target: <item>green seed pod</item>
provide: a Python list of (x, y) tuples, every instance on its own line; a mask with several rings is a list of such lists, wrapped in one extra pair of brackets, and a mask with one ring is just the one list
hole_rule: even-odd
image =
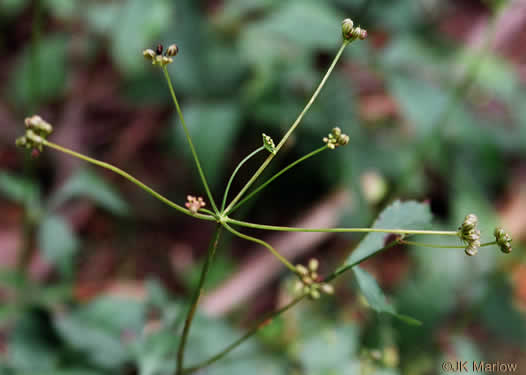
[(296, 266), (296, 270), (298, 273), (299, 274), (303, 276), (307, 276), (309, 273), (308, 269), (304, 266), (300, 264), (299, 264), (297, 265)]
[(338, 139), (338, 144), (342, 146), (343, 146), (349, 143), (350, 139), (348, 135), (344, 134), (342, 134)]
[(473, 256), (477, 254), (479, 249), (470, 244), (465, 249), (465, 253), (469, 256)]
[(43, 141), (42, 137), (38, 136), (33, 130), (30, 129), (26, 131), (26, 139), (37, 144), (42, 143)]
[(334, 294), (334, 290), (333, 286), (329, 284), (323, 283), (320, 288), (326, 294), (330, 295)]
[(25, 136), (23, 136), (16, 139), (15, 144), (18, 147), (26, 147), (27, 145), (27, 140)]
[(314, 289), (313, 288), (310, 292), (310, 295), (309, 295), (311, 299), (316, 300), (320, 298), (320, 294), (318, 290)]
[(314, 271), (313, 272), (317, 270), (319, 266), (319, 261), (317, 259), (313, 258), (309, 260), (308, 268), (309, 266), (310, 271)]

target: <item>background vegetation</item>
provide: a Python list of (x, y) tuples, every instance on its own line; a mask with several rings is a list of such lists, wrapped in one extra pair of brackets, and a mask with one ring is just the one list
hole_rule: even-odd
[[(119, 166), (182, 204), (187, 194), (203, 194), (161, 75), (141, 57), (142, 49), (177, 42), (181, 52), (169, 67), (199, 154), (217, 196), (237, 162), (260, 144), (263, 131), (278, 140), (304, 105), (340, 43), (340, 21), (348, 16), (369, 30), (368, 40), (350, 46), (329, 82), (294, 137), (294, 143), (269, 167), (269, 174), (315, 148), (332, 127), (339, 126), (352, 138), (348, 146), (309, 160), (266, 190), (239, 213), (259, 223), (313, 226), (369, 226), (382, 208), (395, 199), (429, 201), (436, 228), (456, 228), (467, 213), (476, 212), (487, 235), (498, 222), (512, 233), (514, 252), (506, 257), (493, 247), (483, 248), (476, 257), (466, 257), (460, 249), (394, 248), (365, 263), (399, 311), (423, 322), (421, 327), (408, 326), (386, 314), (375, 314), (364, 303), (351, 276), (338, 281), (335, 296), (314, 304), (301, 303), (219, 364), (204, 372), (208, 374), (436, 374), (443, 359), (515, 362), (526, 372), (526, 264), (523, 239), (526, 233), (526, 52), (526, 7), (522, 1), (356, 0), (256, 0), (194, 1), (0, 0), (0, 213), (0, 374), (171, 374), (178, 337), (174, 333), (192, 285), (196, 284), (212, 225), (183, 217), (118, 177), (47, 150), (34, 161), (14, 148), (15, 138), (23, 133), (23, 118), (37, 112), (55, 126), (54, 141)], [(192, 328), (187, 364), (213, 354), (238, 337), (258, 317), (291, 299), (285, 269), (270, 259), (263, 248), (227, 237), (214, 265), (199, 319)], [(359, 243), (360, 235), (282, 234), (264, 237), (298, 263), (314, 256), (321, 260), (321, 272), (332, 270)], [(242, 170), (234, 191), (239, 188), (259, 159)]]

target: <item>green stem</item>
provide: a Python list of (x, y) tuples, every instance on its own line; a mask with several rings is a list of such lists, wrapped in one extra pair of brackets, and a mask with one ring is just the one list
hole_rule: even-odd
[(301, 295), (290, 302), (290, 303), (275, 311), (259, 322), (250, 330), (244, 335), (217, 354), (210, 358), (196, 365), (183, 370), (182, 374), (187, 375), (207, 367), (221, 359), (248, 339), (254, 335), (260, 330), (266, 326), (272, 320), (291, 308), (304, 299), (306, 295)]
[(231, 176), (228, 182), (227, 186), (225, 190), (221, 207), (221, 212), (224, 212), (224, 207), (225, 209), (226, 202), (231, 185), (236, 175), (242, 166), (251, 158), (261, 151), (262, 151), (266, 148), (262, 145), (261, 147), (257, 149), (244, 158), (237, 166)]
[(44, 140), (43, 144), (48, 147), (80, 159), (90, 163), (109, 170), (120, 175), (136, 185), (167, 205), (187, 215), (197, 218), (210, 221), (216, 221), (215, 217), (198, 213), (194, 214), (189, 210), (173, 202), (124, 171), (108, 163), (97, 160), (51, 142), (46, 140)]
[(185, 322), (177, 354), (177, 375), (181, 375), (183, 373), (184, 359), (184, 353), (187, 340), (192, 322), (196, 312), (199, 299), (202, 293), (204, 283), (217, 248), (219, 241), (222, 228), (219, 224), (216, 227), (208, 248), (207, 257), (204, 265), (202, 269), (198, 285), (193, 294), (189, 310), (186, 316)]
[[(445, 248), (458, 249), (462, 249), (466, 248), (466, 245), (444, 245), (425, 243), (411, 241), (401, 240), (400, 241), (401, 244), (409, 245), (422, 247), (437, 248)], [(493, 245), (497, 244), (496, 243), (496, 241), (492, 241), (494, 242), (489, 242), (481, 244), (480, 247), (485, 247)]]
[(457, 231), (445, 231), (423, 230), (399, 229), (368, 228), (304, 228), (280, 226), (264, 225), (237, 220), (230, 218), (226, 218), (226, 222), (232, 224), (246, 227), (256, 229), (276, 231), (297, 232), (315, 232), (338, 233), (381, 233), (404, 234), (433, 235), (458, 236)]
[(306, 155), (305, 155), (287, 166), (270, 178), (257, 188), (248, 195), (236, 205), (229, 211), (224, 213), (227, 215), (234, 211), (245, 203), (277, 178), (290, 169), (298, 164), (311, 157), (316, 155), (324, 150), (328, 149), (327, 144), (318, 149), (313, 151)]
[(170, 78), (167, 68), (164, 65), (162, 68), (174, 103), (184, 131), (186, 137), (193, 157), (206, 192), (207, 195), (213, 209), (216, 213), (220, 213), (219, 212), (216, 205), (210, 190), (209, 186), (202, 168), (198, 157), (185, 121)]
[(303, 118), (317, 98), (322, 89), (335, 67), (345, 48), (350, 43), (346, 39), (342, 44), (324, 77), (323, 78), (315, 91), (306, 105), (277, 146), (275, 154), (271, 153), (238, 194), (230, 203), (226, 208), (226, 212), (230, 212), (233, 206), (242, 198), (244, 194), (249, 188), (263, 172), (274, 157), (285, 143), (292, 133), (300, 123)]
[(297, 272), (296, 268), (284, 257), (275, 249), (271, 245), (264, 241), (260, 239), (246, 235), (237, 231), (231, 227), (225, 222), (223, 222), (223, 226), (229, 231), (235, 235), (243, 239), (257, 243), (265, 247), (275, 256), (288, 268), (295, 273)]
[(327, 283), (340, 276), (357, 265), (376, 255), (376, 254), (380, 252), (388, 249), (400, 244), (401, 239), (396, 239), (391, 242), (382, 248), (378, 249), (378, 250), (373, 252), (367, 256), (351, 264), (345, 264), (336, 269), (334, 272), (327, 276), (323, 281)]

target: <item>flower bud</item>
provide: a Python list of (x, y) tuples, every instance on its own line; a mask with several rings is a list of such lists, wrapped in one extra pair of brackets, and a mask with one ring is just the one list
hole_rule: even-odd
[(503, 228), (497, 227), (494, 232), (495, 238), (496, 238), (496, 242), (500, 250), (504, 253), (510, 253), (512, 250), (511, 241), (512, 243), (512, 238), (509, 234), (505, 232)]
[(155, 59), (156, 53), (151, 49), (145, 49), (143, 52), (143, 56), (147, 59), (153, 61)]
[(354, 29), (353, 32), (354, 37), (358, 38), (358, 39), (362, 40), (366, 39), (368, 34), (366, 30), (359, 27), (358, 27)]
[(165, 53), (165, 56), (172, 57), (174, 57), (178, 54), (179, 50), (178, 46), (175, 44), (171, 44), (167, 49)]
[(344, 38), (345, 39), (349, 39), (353, 30), (354, 25), (353, 21), (349, 18), (347, 18), (342, 21), (342, 34)]
[(158, 44), (156, 48), (156, 53), (157, 55), (161, 55), (163, 51), (163, 46), (162, 44)]
[(318, 269), (319, 265), (319, 261), (317, 259), (313, 258), (309, 260), (309, 264), (308, 264), (310, 271), (316, 271)]

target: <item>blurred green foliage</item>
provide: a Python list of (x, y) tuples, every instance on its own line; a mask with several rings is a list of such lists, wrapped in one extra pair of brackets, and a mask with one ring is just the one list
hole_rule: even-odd
[[(189, 0), (115, 1), (41, 0), (44, 28), (36, 43), (28, 39), (15, 55), (7, 82), (2, 88), (5, 102), (14, 113), (23, 114), (34, 105), (55, 107), (68, 95), (73, 75), (80, 63), (71, 56), (80, 45), (83, 68), (95, 67), (98, 59), (107, 58), (119, 77), (119, 93), (135, 106), (169, 106), (167, 91), (161, 78), (140, 56), (141, 49), (176, 42), (181, 50), (170, 70), (195, 144), (214, 191), (219, 192), (235, 162), (261, 144), (261, 132), (278, 138), (300, 112), (340, 41), (340, 20), (350, 15), (371, 32), (370, 42), (353, 44), (294, 137), (295, 143), (270, 169), (277, 168), (321, 145), (321, 140), (333, 126), (339, 126), (352, 138), (349, 146), (308, 161), (261, 195), (244, 215), (280, 220), (291, 218), (291, 208), (304, 208), (337, 185), (348, 189), (352, 200), (341, 226), (367, 225), (392, 198), (431, 199), (431, 210), (437, 214), (434, 227), (456, 228), (466, 213), (475, 212), (482, 218), (481, 229), (489, 237), (497, 221), (495, 200), (509, 188), (514, 166), (526, 157), (526, 94), (513, 65), (487, 48), (464, 47), (439, 24), (453, 2), (425, 1), (328, 1), (226, 0), (219, 5)], [(524, 353), (526, 333), (525, 315), (517, 307), (507, 266), (494, 248), (484, 248), (476, 258), (467, 258), (460, 250), (411, 249), (409, 274), (384, 295), (377, 281), (364, 269), (355, 270), (357, 283), (343, 282), (335, 300), (325, 298), (318, 305), (304, 304), (274, 325), (205, 372), (209, 374), (241, 375), (257, 371), (263, 374), (412, 374), (435, 373), (446, 356), (436, 344), (438, 336), (454, 325), (453, 350), (459, 359), (490, 358), (497, 349), (490, 345), (479, 345), (471, 335), (470, 324), (480, 325), (483, 331)], [(0, 269), (1, 284), (21, 293), (12, 304), (0, 305), (0, 328), (8, 328), (6, 353), (0, 353), (0, 373), (8, 375), (81, 375), (125, 373), (135, 367), (140, 375), (171, 375), (175, 368), (176, 329), (181, 323), (184, 300), (175, 301), (158, 282), (148, 282), (146, 301), (127, 300), (104, 296), (79, 305), (71, 295), (78, 256), (85, 244), (61, 214), (60, 207), (73, 199), (88, 199), (117, 221), (133, 220), (131, 203), (94, 171), (79, 171), (52, 195), (40, 180), (2, 171), (0, 175), (0, 195), (24, 207), (36, 227), (36, 241), (43, 257), (58, 270), (58, 280), (43, 286), (13, 271)], [(190, 365), (205, 359), (238, 338), (242, 330), (228, 319), (209, 319), (200, 315), (192, 329), (188, 351)], [(423, 228), (431, 223), (430, 206), (407, 202), (390, 205), (375, 223), (379, 227)], [(166, 147), (166, 157), (191, 163), (179, 122), (174, 117), (159, 130), (158, 142)], [(21, 0), (0, 0), (0, 23), (4, 31), (30, 19), (35, 3)], [(363, 174), (373, 169), (390, 187), (380, 202), (369, 202), (361, 182)], [(386, 235), (369, 234), (356, 246), (347, 263), (368, 257), (384, 245)], [(175, 182), (167, 175), (166, 188), (182, 196), (197, 186), (198, 178)], [(220, 259), (209, 287), (226, 277), (237, 265), (226, 256)], [(384, 113), (361, 99), (374, 96), (393, 100), (395, 109)], [(372, 309), (389, 314), (372, 315), (361, 305), (347, 301), (350, 294), (362, 294)], [(416, 318), (424, 324), (416, 328), (391, 317), (395, 312)], [(524, 263), (521, 244), (514, 245), (513, 262)], [(186, 285), (195, 284), (197, 265), (184, 275)], [(387, 361), (388, 348), (396, 348), (400, 361)], [(0, 46), (5, 54), (10, 41), (1, 35)], [(491, 5), (483, 10), (490, 17), (498, 17)], [(493, 103), (501, 110), (491, 111)]]

